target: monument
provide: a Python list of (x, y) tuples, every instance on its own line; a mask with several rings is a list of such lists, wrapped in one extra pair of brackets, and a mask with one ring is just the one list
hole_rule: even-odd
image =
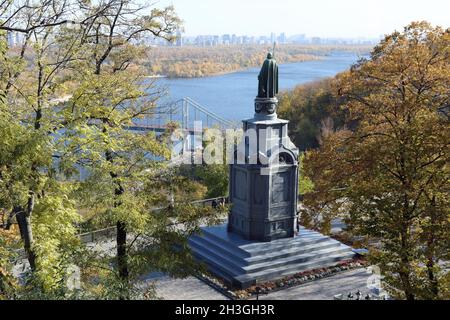
[[(230, 200), (233, 205), (228, 219), (228, 230), (240, 235), (244, 238), (250, 240), (268, 241), (294, 236), (294, 223), (296, 216), (298, 176), (298, 150), (288, 136), (288, 121), (277, 118), (276, 109), (278, 101), (275, 95), (278, 93), (278, 65), (269, 52), (258, 77), (258, 95), (255, 99), (255, 114), (253, 119), (243, 120), (244, 140), (235, 153), (234, 163), (230, 167)], [(239, 164), (239, 151), (243, 160)]]
[(351, 248), (335, 240), (316, 232), (301, 227), (298, 235), (294, 233), (297, 210), (298, 180), (298, 150), (288, 136), (288, 121), (277, 118), (278, 67), (273, 55), (269, 52), (258, 76), (258, 94), (255, 100), (255, 113), (253, 119), (243, 120), (244, 137), (234, 152), (234, 162), (230, 166), (230, 175), (229, 198), (232, 206), (228, 216), (228, 224), (202, 228), (201, 234), (192, 236), (188, 241), (195, 257), (206, 265), (210, 272), (234, 287), (245, 288), (257, 283), (276, 279), (307, 270), (334, 265), (340, 261), (352, 258), (354, 254)]

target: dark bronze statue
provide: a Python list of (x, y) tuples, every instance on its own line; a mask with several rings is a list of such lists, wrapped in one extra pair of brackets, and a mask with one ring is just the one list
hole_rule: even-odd
[(272, 53), (268, 53), (266, 60), (264, 62), (258, 77), (259, 82), (258, 87), (258, 98), (274, 98), (278, 91), (278, 66), (275, 59), (273, 58)]

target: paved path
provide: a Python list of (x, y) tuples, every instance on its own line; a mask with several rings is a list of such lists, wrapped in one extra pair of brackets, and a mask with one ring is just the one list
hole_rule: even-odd
[(350, 292), (354, 293), (358, 290), (360, 290), (364, 296), (371, 291), (367, 287), (367, 280), (370, 275), (365, 268), (362, 268), (340, 273), (330, 277), (318, 280), (302, 285), (260, 296), (260, 300), (332, 300), (336, 294), (344, 294), (344, 299), (346, 299), (346, 295)]
[(198, 279), (192, 276), (182, 279), (176, 279), (160, 274), (154, 274), (143, 281), (148, 282), (155, 281), (157, 296), (165, 300), (229, 300), (228, 298), (205, 283)]
[[(370, 275), (365, 268), (361, 268), (340, 273), (330, 277), (318, 280), (302, 285), (260, 296), (260, 300), (332, 300), (336, 294), (344, 294), (344, 300), (349, 292), (355, 293), (359, 289), (364, 296), (371, 291), (367, 287), (367, 280)], [(228, 298), (195, 277), (189, 277), (185, 279), (174, 279), (161, 274), (153, 274), (144, 280), (145, 282), (150, 281), (156, 281), (156, 290), (158, 297), (168, 300), (228, 300)]]

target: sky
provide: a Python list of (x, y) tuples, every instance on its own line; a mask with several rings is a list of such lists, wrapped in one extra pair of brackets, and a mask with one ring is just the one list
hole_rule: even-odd
[(272, 32), (279, 33), (284, 32), (288, 35), (303, 34), (310, 36), (350, 38), (375, 38), (399, 30), (412, 21), (426, 20), (435, 25), (450, 27), (450, 0), (153, 0), (159, 8), (173, 3), (178, 14), (184, 21), (185, 35), (189, 36), (210, 34), (268, 35)]

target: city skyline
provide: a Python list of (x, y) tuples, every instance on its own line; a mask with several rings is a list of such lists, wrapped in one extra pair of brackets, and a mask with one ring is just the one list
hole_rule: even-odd
[(433, 24), (448, 28), (450, 21), (446, 12), (450, 12), (450, 4), (444, 0), (429, 0), (424, 7), (423, 1), (415, 0), (407, 0), (393, 1), (385, 0), (375, 1), (369, 0), (365, 1), (351, 0), (342, 1), (324, 0), (318, 0), (313, 2), (289, 0), (280, 0), (276, 3), (266, 0), (252, 0), (240, 1), (236, 0), (220, 1), (193, 0), (189, 1), (173, 0), (160, 0), (154, 3), (158, 7), (174, 4), (177, 13), (184, 20), (185, 36), (193, 36), (211, 34), (246, 34), (250, 36), (269, 35), (273, 32), (277, 34), (284, 32), (289, 36), (297, 34), (306, 34), (311, 37), (332, 38), (378, 38), (395, 30), (400, 30), (412, 21), (426, 20)]
[[(373, 45), (379, 42), (380, 38), (334, 38), (330, 37), (324, 38), (311, 36), (304, 34), (288, 35), (284, 32), (279, 34), (273, 33), (269, 35), (252, 36), (243, 34), (234, 34), (212, 35), (208, 34), (192, 36), (185, 36), (178, 32), (177, 35), (177, 39), (172, 45), (180, 46), (185, 45), (207, 46), (228, 45), (237, 45), (256, 44), (271, 45), (275, 43), (280, 44), (290, 44), (337, 45)], [(170, 45), (172, 44), (154, 39), (159, 45)]]
[(164, 39), (159, 39), (152, 36), (143, 37), (139, 42), (139, 43), (147, 45), (164, 46), (175, 46), (179, 47), (184, 46), (190, 46), (211, 47), (221, 45), (260, 45), (287, 44), (312, 45), (374, 45), (378, 43), (381, 37), (375, 38), (338, 38), (326, 37), (328, 38), (315, 37), (304, 34), (298, 34), (289, 36), (284, 32), (279, 34), (273, 33), (269, 35), (252, 36), (243, 34), (225, 34), (219, 35), (207, 34), (192, 36), (185, 36), (181, 31), (176, 32), (177, 39), (173, 42), (169, 42)]

